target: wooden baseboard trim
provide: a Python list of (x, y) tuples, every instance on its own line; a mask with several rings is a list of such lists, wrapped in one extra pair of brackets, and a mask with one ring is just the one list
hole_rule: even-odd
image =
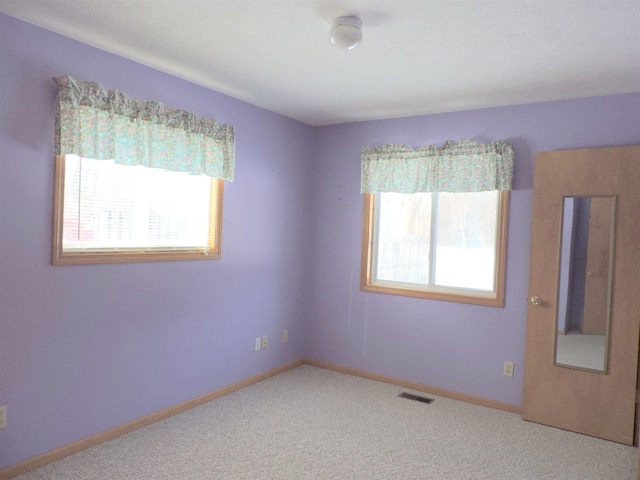
[(8, 480), (68, 456), (113, 439), (159, 421), (170, 417), (274, 376), (305, 364), (313, 366), (386, 383), (417, 391), (509, 412), (521, 414), (521, 406), (515, 405), (426, 385), (410, 381), (309, 358), (305, 358), (281, 366), (258, 375), (246, 379), (134, 420), (116, 427), (44, 453), (10, 466), (0, 469), (0, 480)]
[(138, 429), (183, 412), (261, 381), (302, 365), (306, 362), (302, 359), (278, 367), (263, 373), (248, 378), (227, 386), (153, 413), (91, 436), (44, 453), (10, 466), (0, 469), (0, 480), (7, 480), (84, 450)]
[(303, 361), (306, 364), (368, 379), (390, 384), (417, 391), (440, 396), (482, 406), (514, 413), (521, 414), (521, 407), (517, 405), (502, 402), (494, 400), (426, 385), (419, 383), (357, 369), (327, 362), (307, 358)]

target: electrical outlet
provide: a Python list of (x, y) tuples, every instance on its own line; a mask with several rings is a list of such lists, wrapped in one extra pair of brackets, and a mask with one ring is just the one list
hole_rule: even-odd
[(504, 366), (503, 371), (504, 376), (513, 377), (514, 371), (514, 364), (511, 362), (504, 362)]
[(288, 330), (284, 330), (283, 332), (282, 341), (283, 343), (287, 343), (288, 341)]
[(2, 406), (1, 408), (0, 406), (0, 428), (4, 428), (6, 427), (7, 413), (7, 408), (6, 406)]
[(266, 349), (267, 347), (267, 336), (265, 335), (266, 336), (262, 336), (262, 342), (261, 347), (262, 349)]
[(256, 352), (261, 350), (261, 343), (262, 341), (260, 337), (256, 337), (258, 338), (255, 338), (254, 347), (254, 351), (256, 351)]

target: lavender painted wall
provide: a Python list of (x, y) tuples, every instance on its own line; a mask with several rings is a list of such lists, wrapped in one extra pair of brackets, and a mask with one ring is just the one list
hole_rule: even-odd
[(571, 281), (571, 257), (574, 221), (574, 198), (568, 197), (564, 199), (563, 222), (561, 238), (560, 273), (558, 295), (558, 331), (567, 333), (569, 330), (569, 312), (568, 303)]
[[(305, 351), (309, 357), (517, 405), (521, 404), (526, 319), (532, 190), (535, 151), (640, 144), (640, 94), (623, 95), (498, 108), (331, 126), (317, 129), (314, 138), (317, 154), (314, 164), (314, 204), (312, 285), (314, 293), (310, 305), (309, 340)], [(397, 143), (415, 147), (426, 144), (443, 144), (447, 139), (459, 140), (466, 137), (479, 141), (506, 140), (513, 145), (515, 152), (515, 181), (510, 198), (505, 308), (496, 308), (362, 292), (359, 287), (362, 217), (362, 200), (359, 190), (361, 147)], [(502, 376), (503, 361), (515, 362), (514, 378)]]
[(590, 198), (574, 198), (572, 250), (570, 277), (570, 299), (568, 305), (568, 328), (581, 331), (584, 312), (584, 307), (587, 265), (587, 255), (589, 228), (590, 204)]
[[(152, 69), (0, 14), (0, 405), (8, 405), (8, 426), (0, 432), (0, 468), (298, 359), (304, 355), (306, 298), (304, 288), (308, 254), (312, 128)], [(51, 249), (55, 88), (51, 76), (70, 75), (83, 80), (97, 81), (140, 99), (152, 99), (236, 126), (237, 158), (235, 181), (225, 187), (222, 260), (51, 267)], [(268, 334), (269, 349), (254, 354), (253, 338)], [(283, 329), (289, 329), (289, 343), (280, 342)]]

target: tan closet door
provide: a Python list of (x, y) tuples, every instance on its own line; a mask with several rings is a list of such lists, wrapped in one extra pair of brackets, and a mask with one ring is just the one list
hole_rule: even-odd
[[(528, 313), (524, 380), (523, 419), (627, 444), (633, 444), (640, 321), (640, 147), (620, 147), (616, 148), (573, 150), (539, 153), (536, 157), (534, 184)], [(606, 340), (607, 355), (603, 373), (578, 367), (564, 366), (556, 364), (557, 312), (564, 197), (614, 197), (613, 250), (611, 276), (610, 320)]]

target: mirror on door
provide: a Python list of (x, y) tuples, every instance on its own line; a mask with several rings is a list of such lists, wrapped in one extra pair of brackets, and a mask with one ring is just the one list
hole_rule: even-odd
[(613, 239), (615, 212), (615, 196), (581, 196), (563, 198), (563, 215), (557, 321), (554, 365), (583, 369), (606, 373), (610, 316), (611, 284), (613, 260)]

